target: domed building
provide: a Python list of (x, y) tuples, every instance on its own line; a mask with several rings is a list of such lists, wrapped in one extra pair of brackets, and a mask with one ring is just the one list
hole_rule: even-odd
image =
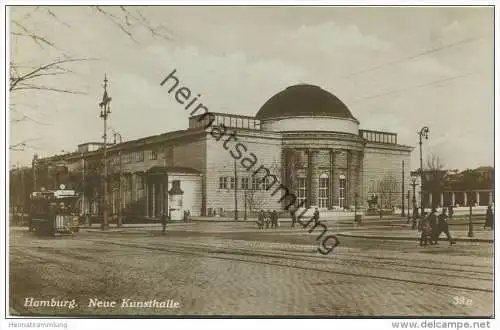
[[(134, 208), (140, 217), (159, 218), (163, 212), (170, 212), (174, 209), (189, 210), (191, 215), (212, 215), (234, 216), (236, 210), (240, 219), (261, 210), (287, 210), (293, 207), (317, 207), (324, 212), (368, 208), (368, 199), (376, 198), (379, 205), (385, 208), (402, 206), (402, 191), (409, 189), (409, 163), (412, 147), (398, 144), (396, 133), (359, 129), (360, 123), (345, 104), (335, 95), (317, 86), (306, 84), (298, 84), (284, 89), (267, 100), (253, 117), (211, 112), (208, 107), (200, 103), (191, 109), (188, 129), (116, 144), (106, 149), (113, 166), (109, 166), (112, 177), (121, 182), (120, 191), (111, 189), (112, 213), (116, 213), (120, 205), (126, 210)], [(89, 144), (83, 144), (76, 153), (64, 155), (69, 172), (78, 168), (79, 164), (98, 161), (103, 149), (89, 150)], [(95, 197), (95, 205), (89, 197), (82, 206), (82, 212), (99, 212), (99, 199)], [(44, 163), (44, 159), (37, 159), (39, 165)], [(173, 94), (180, 103), (178, 92)], [(186, 108), (194, 104), (194, 99)]]

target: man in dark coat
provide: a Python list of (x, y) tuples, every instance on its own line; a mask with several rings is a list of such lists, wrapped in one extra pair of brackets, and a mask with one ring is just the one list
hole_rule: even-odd
[(314, 223), (316, 224), (319, 220), (320, 215), (319, 210), (320, 209), (316, 208), (313, 215)]
[(167, 222), (167, 216), (165, 212), (163, 212), (161, 216), (162, 232), (163, 235), (165, 235)]
[(442, 208), (442, 212), (438, 217), (438, 222), (437, 227), (438, 229), (436, 237), (436, 241), (438, 240), (440, 235), (444, 232), (445, 233), (450, 244), (451, 245), (455, 244), (455, 241), (453, 240), (449, 231), (449, 226), (447, 220), (448, 217), (446, 213), (446, 208)]
[(258, 223), (257, 221), (258, 227), (259, 229), (263, 229), (264, 227), (265, 219), (265, 215), (263, 210), (261, 210), (258, 215)]
[(292, 210), (290, 211), (292, 223), (291, 227), (295, 227), (296, 219), (296, 217), (295, 210)]
[(278, 215), (276, 210), (273, 210), (273, 211), (271, 215), (271, 228), (272, 228), (276, 229), (278, 224)]
[(494, 229), (494, 217), (491, 204), (489, 205), (487, 209), (485, 223), (484, 228), (490, 227), (488, 228), (493, 229)]

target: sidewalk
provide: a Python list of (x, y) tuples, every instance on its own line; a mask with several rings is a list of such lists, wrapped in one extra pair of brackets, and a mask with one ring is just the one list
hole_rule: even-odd
[[(394, 240), (400, 240), (415, 241), (419, 240), (421, 232), (409, 229), (391, 230), (379, 230), (358, 230), (350, 232), (349, 231), (336, 234), (339, 236), (371, 239)], [(494, 239), (494, 231), (482, 230), (475, 231), (473, 237), (467, 237), (467, 232), (463, 231), (457, 231), (451, 230), (451, 234), (454, 240), (458, 242), (472, 242), (493, 243)], [(446, 236), (443, 232), (440, 237), (439, 241), (447, 241)]]

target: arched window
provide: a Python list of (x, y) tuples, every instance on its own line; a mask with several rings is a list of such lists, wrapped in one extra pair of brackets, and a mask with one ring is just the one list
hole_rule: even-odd
[(318, 203), (319, 208), (328, 208), (329, 190), (329, 178), (328, 174), (324, 173), (320, 175), (319, 182)]
[(341, 208), (345, 208), (346, 192), (346, 179), (345, 175), (340, 175), (339, 178), (339, 207)]

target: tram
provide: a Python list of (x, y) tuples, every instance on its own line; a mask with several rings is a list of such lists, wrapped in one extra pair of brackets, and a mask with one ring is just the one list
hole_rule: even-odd
[(32, 192), (30, 196), (30, 207), (29, 230), (44, 235), (49, 235), (72, 234), (79, 231), (79, 217), (77, 208), (76, 208), (79, 197), (77, 193), (73, 190), (67, 190), (64, 185), (61, 185), (59, 190), (47, 191), (44, 190), (36, 192)]

